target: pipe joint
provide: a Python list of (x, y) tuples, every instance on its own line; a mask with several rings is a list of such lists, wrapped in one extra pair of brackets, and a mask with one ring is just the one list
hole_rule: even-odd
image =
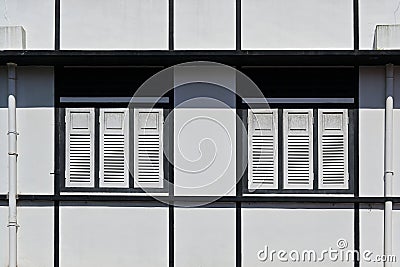
[(7, 135), (10, 135), (15, 134), (13, 135), (18, 135), (20, 134), (16, 131), (9, 131), (8, 130)]
[(19, 225), (18, 225), (16, 221), (14, 222), (8, 222), (7, 227), (14, 227), (18, 228), (21, 226)]

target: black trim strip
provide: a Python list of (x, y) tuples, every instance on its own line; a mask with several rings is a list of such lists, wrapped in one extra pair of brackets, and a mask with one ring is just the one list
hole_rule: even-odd
[(358, 1), (360, 0), (353, 0), (353, 34), (354, 50), (357, 51), (359, 50), (359, 3)]
[[(264, 202), (279, 203), (283, 202), (304, 203), (383, 203), (386, 201), (391, 201), (395, 203), (400, 203), (400, 197), (366, 197), (344, 196), (239, 196), (223, 196), (217, 200), (214, 196), (177, 196), (173, 197), (165, 196), (157, 196), (156, 198), (148, 195), (144, 196), (140, 195), (110, 195), (102, 194), (100, 195), (62, 195), (58, 196), (54, 195), (19, 195), (18, 197), (20, 201), (61, 201), (65, 202), (88, 201), (92, 201), (96, 202), (99, 201), (122, 202), (126, 201), (131, 202), (142, 202), (146, 201), (155, 202), (160, 202), (172, 204), (174, 202), (203, 202), (207, 201), (220, 202)], [(7, 200), (7, 196), (3, 195), (2, 199)]]
[(54, 21), (55, 19), (54, 32), (54, 49), (57, 51), (61, 50), (60, 49), (60, 11), (60, 4), (61, 0), (55, 0), (55, 14)]
[(383, 65), (388, 63), (392, 63), (396, 65), (400, 65), (400, 50), (364, 50), (360, 51), (348, 50), (272, 50), (249, 51), (245, 50), (238, 51), (234, 50), (224, 51), (72, 51), (68, 51), (13, 50), (11, 51), (1, 51), (0, 64), (5, 64), (8, 62), (13, 62), (19, 65), (55, 65), (60, 64), (70, 66), (167, 66), (190, 61), (214, 61), (230, 65), (241, 66), (346, 66), (369, 65)]
[(174, 0), (169, 0), (169, 11), (168, 18), (169, 24), (168, 29), (169, 27), (168, 42), (169, 42), (168, 45), (170, 51), (173, 51), (174, 49)]
[(236, 0), (236, 51), (241, 51), (241, 0)]

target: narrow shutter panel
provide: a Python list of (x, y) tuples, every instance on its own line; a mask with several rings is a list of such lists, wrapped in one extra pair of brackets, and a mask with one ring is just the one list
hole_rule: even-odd
[(305, 109), (303, 110), (284, 110), (284, 122), (283, 126), (284, 132), (284, 159), (285, 163), (284, 168), (284, 189), (313, 189), (313, 134), (312, 127), (313, 123), (312, 110)]
[(338, 110), (326, 109), (324, 110), (319, 110), (319, 127), (319, 189), (348, 189), (348, 119), (347, 110), (343, 109)]
[(135, 167), (134, 178), (135, 187), (148, 188), (163, 188), (163, 109), (135, 109), (134, 112), (134, 143), (135, 147), (134, 160)]
[(277, 110), (260, 109), (258, 110), (249, 110), (248, 113), (248, 170), (249, 179), (248, 180), (248, 189), (278, 189), (278, 171), (277, 134), (277, 125), (278, 117)]
[(101, 109), (100, 112), (100, 187), (112, 187), (125, 188), (129, 187), (128, 154), (128, 127), (127, 112), (123, 109)]
[(66, 109), (66, 176), (66, 187), (94, 187), (94, 109), (90, 108), (85, 108), (75, 109)]

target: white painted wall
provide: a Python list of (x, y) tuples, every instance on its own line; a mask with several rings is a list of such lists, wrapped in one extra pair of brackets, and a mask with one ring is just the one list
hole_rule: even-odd
[[(374, 204), (370, 205), (364, 204), (360, 206), (359, 220), (360, 224), (360, 251), (364, 251), (368, 250), (374, 253), (374, 255), (384, 255), (383, 248), (384, 224), (383, 217), (384, 219), (383, 205)], [(367, 260), (361, 260), (360, 265), (362, 267), (382, 267), (384, 263), (380, 262), (372, 262)]]
[(55, 0), (42, 0), (38, 1), (28, 0), (13, 0), (11, 1), (0, 1), (0, 26), (23, 26), (26, 32), (26, 42), (27, 40), (26, 48), (29, 50), (49, 50), (54, 49), (54, 6)]
[(8, 114), (7, 109), (8, 105), (7, 90), (7, 72), (5, 67), (0, 67), (0, 193), (4, 194), (8, 192), (8, 140), (7, 131), (8, 127), (7, 114)]
[(39, 204), (36, 202), (25, 202), (20, 206), (18, 208), (18, 225), (20, 226), (18, 229), (18, 255), (18, 267), (27, 267), (34, 266), (49, 267), (53, 266), (54, 261), (53, 257), (54, 253), (54, 213), (53, 215), (54, 208), (52, 203), (47, 203), (43, 202)]
[(80, 205), (84, 203), (77, 203), (68, 206), (63, 204), (60, 208), (60, 266), (67, 267), (85, 266), (89, 267), (130, 266), (141, 266), (145, 267), (168, 266), (168, 207), (153, 207), (146, 204), (131, 205), (118, 203), (114, 205), (110, 203)]
[(393, 254), (396, 255), (397, 259), (397, 260), (394, 264), (393, 262), (393, 267), (399, 267), (400, 265), (400, 242), (399, 238), (397, 238), (400, 234), (399, 228), (400, 224), (400, 205), (397, 204), (393, 206), (394, 211), (393, 212), (393, 238)]
[(3, 267), (7, 267), (8, 265), (8, 247), (9, 249), (8, 229), (7, 224), (8, 226), (8, 203), (6, 202), (0, 202), (0, 254), (0, 266)]
[(360, 100), (359, 121), (359, 162), (360, 196), (383, 196), (384, 184), (384, 147), (385, 91), (385, 71), (384, 67), (360, 67), (360, 78), (359, 82), (360, 86), (359, 93)]
[(52, 194), (54, 186), (54, 176), (51, 174), (54, 170), (54, 92), (53, 67), (17, 67), (17, 129), (19, 133), (18, 138), (18, 193), (29, 194)]
[[(174, 143), (174, 182), (176, 195), (207, 195), (212, 196), (235, 195), (236, 169), (236, 116), (234, 86), (235, 74), (232, 70), (218, 67), (203, 67), (199, 68), (184, 67), (175, 69), (175, 85), (182, 85), (174, 93)], [(199, 81), (203, 83), (193, 84)], [(230, 88), (233, 92), (226, 89)]]
[(174, 0), (174, 48), (178, 50), (224, 50), (235, 49), (236, 30), (235, 0)]
[(400, 196), (400, 142), (399, 138), (400, 134), (400, 67), (395, 67), (394, 70), (394, 127), (393, 131), (394, 135), (393, 142), (394, 150), (393, 148), (394, 158), (393, 165), (394, 169), (393, 186), (393, 192), (395, 196)]
[(113, 1), (101, 0), (61, 0), (61, 48), (71, 50), (75, 49), (92, 50), (164, 50), (168, 48), (168, 0), (117, 0)]
[(400, 23), (400, 15), (399, 2), (396, 0), (382, 0), (378, 1), (374, 0), (359, 0), (360, 38), (360, 49), (371, 50), (373, 49), (374, 34), (376, 25), (393, 24)]
[(175, 267), (199, 266), (206, 267), (222, 266), (227, 267), (234, 267), (236, 254), (235, 237), (235, 206), (231, 204), (219, 205), (212, 206), (205, 208), (175, 208)]
[(282, 262), (276, 259), (271, 262), (269, 259), (264, 262), (258, 260), (257, 253), (268, 245), (268, 251), (275, 250), (287, 250), (288, 254), (292, 250), (315, 250), (318, 256), (324, 250), (330, 247), (337, 250), (337, 241), (344, 238), (348, 244), (348, 249), (353, 249), (354, 245), (353, 225), (354, 211), (352, 205), (336, 205), (330, 204), (326, 205), (308, 204), (268, 204), (244, 203), (242, 206), (242, 266), (289, 266), (293, 264), (297, 266), (322, 266), (344, 266), (353, 266), (353, 262), (344, 262), (340, 261), (334, 262), (327, 260), (320, 262)]
[[(53, 182), (54, 178), (51, 174), (54, 169), (54, 103), (53, 105), (54, 93), (53, 68), (49, 67), (17, 67), (17, 129), (19, 133), (17, 141), (18, 149), (18, 193), (31, 194), (51, 194), (53, 191)], [(8, 172), (7, 114), (7, 72), (6, 68), (0, 68), (0, 166), (0, 193), (8, 193)]]
[(352, 0), (300, 0), (296, 1), (288, 0), (273, 0), (269, 1), (257, 0), (242, 0), (242, 49), (263, 49), (267, 50), (296, 49), (302, 50), (313, 49), (353, 49), (353, 21)]

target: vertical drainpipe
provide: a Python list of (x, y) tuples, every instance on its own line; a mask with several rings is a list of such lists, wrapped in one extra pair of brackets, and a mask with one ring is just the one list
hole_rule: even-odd
[[(393, 174), (394, 176), (393, 167), (393, 103), (394, 81), (394, 75), (393, 64), (386, 64), (386, 97), (385, 120), (385, 187), (385, 197), (392, 198)], [(392, 250), (392, 207), (393, 205), (392, 200), (385, 200), (384, 217), (384, 255), (393, 255)], [(385, 262), (384, 265), (386, 267), (390, 267), (392, 264), (389, 262)]]
[(18, 135), (16, 127), (16, 64), (12, 63), (7, 63), (8, 75), (8, 158), (9, 190), (8, 196), (9, 206), (9, 219), (8, 223), (9, 233), (9, 267), (16, 267), (17, 265), (17, 204), (16, 206), (17, 198), (17, 135)]

